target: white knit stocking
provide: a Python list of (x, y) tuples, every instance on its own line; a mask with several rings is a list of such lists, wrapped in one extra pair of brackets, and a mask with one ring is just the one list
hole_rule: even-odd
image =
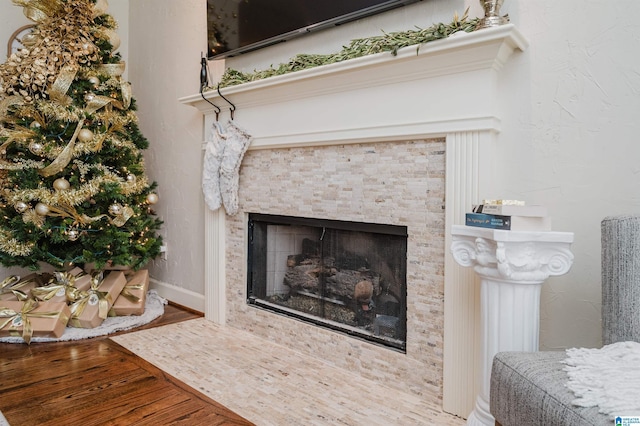
[(220, 191), (225, 208), (228, 215), (234, 215), (237, 213), (239, 204), (238, 197), (239, 175), (240, 166), (244, 155), (251, 142), (251, 136), (247, 134), (244, 130), (236, 126), (234, 122), (229, 121), (226, 128), (227, 143), (226, 143), (220, 168)]
[(202, 187), (206, 204), (213, 212), (222, 206), (222, 199), (220, 191), (220, 178), (219, 173), (225, 147), (226, 143), (226, 138), (221, 124), (215, 121), (207, 138), (203, 166)]

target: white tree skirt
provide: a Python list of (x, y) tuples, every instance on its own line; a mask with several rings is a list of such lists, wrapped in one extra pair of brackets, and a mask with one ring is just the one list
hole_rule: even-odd
[[(166, 299), (159, 296), (155, 290), (150, 290), (147, 294), (144, 313), (140, 315), (109, 317), (100, 325), (94, 328), (81, 328), (67, 327), (63, 335), (59, 338), (37, 337), (32, 337), (31, 342), (49, 342), (78, 340), (107, 335), (119, 331), (126, 330), (144, 325), (161, 316), (164, 312), (164, 307), (167, 303)], [(7, 343), (25, 343), (21, 337), (1, 337), (0, 342)]]

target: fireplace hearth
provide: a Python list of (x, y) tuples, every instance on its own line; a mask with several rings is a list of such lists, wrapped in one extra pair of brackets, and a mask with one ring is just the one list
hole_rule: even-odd
[(249, 214), (248, 275), (248, 303), (265, 309), (360, 338), (404, 351), (406, 347), (406, 278), (407, 228), (402, 226), (258, 214)]

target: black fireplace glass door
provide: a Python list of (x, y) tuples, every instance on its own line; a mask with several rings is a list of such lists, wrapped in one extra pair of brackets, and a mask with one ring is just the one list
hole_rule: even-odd
[(249, 219), (248, 294), (249, 303), (306, 321), (389, 346), (404, 349), (406, 338), (406, 255), (407, 239), (405, 227), (362, 223), (252, 214)]

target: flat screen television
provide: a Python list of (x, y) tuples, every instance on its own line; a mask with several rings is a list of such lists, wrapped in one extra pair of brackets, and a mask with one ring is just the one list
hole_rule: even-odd
[(217, 59), (234, 56), (285, 41), (295, 37), (383, 12), (422, 0), (207, 0), (207, 11), (208, 59)]

